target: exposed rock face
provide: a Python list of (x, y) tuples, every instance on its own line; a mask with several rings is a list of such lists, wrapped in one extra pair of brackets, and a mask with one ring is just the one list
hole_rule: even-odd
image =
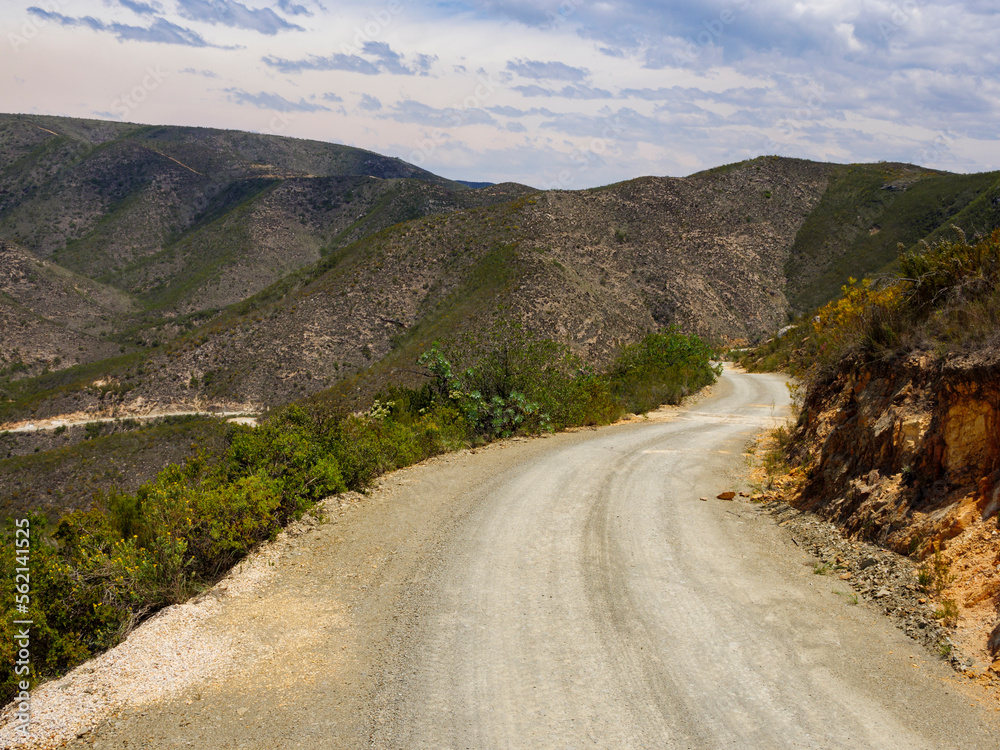
[(996, 626), (990, 636), (987, 646), (991, 654), (995, 656), (1000, 652), (1000, 622), (999, 620)]
[(958, 639), (965, 638), (975, 650), (984, 651), (988, 641), (994, 655), (1000, 640), (1000, 625), (989, 634), (997, 619), (1000, 596), (1000, 353), (993, 353), (943, 361), (919, 354), (901, 361), (868, 365), (848, 364), (824, 386), (810, 391), (797, 431), (809, 454), (802, 457), (810, 467), (807, 480), (794, 502), (840, 524), (848, 534), (927, 560), (936, 553), (947, 570), (937, 585), (939, 598), (952, 600), (959, 608)]
[(984, 357), (943, 362), (924, 356), (913, 356), (901, 362), (862, 367), (848, 366), (823, 388), (814, 390), (805, 406), (800, 429), (815, 451), (816, 467), (802, 495), (803, 505), (821, 505), (821, 513), (844, 524), (852, 532), (881, 541), (903, 552), (956, 536), (976, 519), (989, 520), (1000, 508), (1000, 362)]

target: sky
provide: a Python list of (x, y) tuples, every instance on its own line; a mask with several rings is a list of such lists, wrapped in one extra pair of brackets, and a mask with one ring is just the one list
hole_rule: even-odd
[(342, 143), (398, 157), (451, 179), (497, 182), (514, 181), (540, 188), (580, 189), (645, 175), (682, 176), (719, 165), (770, 154), (837, 162), (904, 161), (963, 173), (1000, 169), (1000, 4), (993, 0), (611, 0), (377, 0), (373, 2), (318, 0), (3, 0), (0, 14), (0, 111), (226, 128)]

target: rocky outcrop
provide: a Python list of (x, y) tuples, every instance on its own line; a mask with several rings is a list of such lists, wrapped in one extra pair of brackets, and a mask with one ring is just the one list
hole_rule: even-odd
[(799, 428), (802, 444), (810, 447), (806, 461), (813, 466), (800, 500), (855, 533), (904, 552), (913, 552), (956, 536), (976, 520), (994, 519), (1000, 509), (1000, 359), (983, 356), (942, 362), (927, 355), (913, 355), (901, 361), (846, 366), (823, 386), (813, 389), (805, 403)]
[(904, 359), (871, 363), (846, 362), (835, 375), (810, 390), (802, 411), (796, 435), (806, 479), (792, 502), (839, 524), (849, 536), (880, 544), (928, 563), (936, 555), (940, 574), (935, 594), (959, 607), (958, 629), (985, 654), (987, 641), (1000, 644), (1000, 624), (994, 629), (1000, 608), (1000, 352), (942, 360), (927, 354), (913, 354)]

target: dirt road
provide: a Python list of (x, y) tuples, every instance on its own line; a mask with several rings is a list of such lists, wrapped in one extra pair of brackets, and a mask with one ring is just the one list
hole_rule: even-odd
[(506, 444), (438, 459), (394, 474), (369, 497), (336, 513), (332, 521), (303, 536), (274, 562), (272, 578), (237, 595), (218, 591), (219, 603), (203, 627), (184, 636), (227, 655), (211, 673), (166, 700), (132, 706), (72, 747), (327, 748), (997, 748), (1000, 744), (997, 708), (873, 610), (853, 602), (845, 584), (812, 573), (813, 561), (752, 504), (715, 500), (717, 492), (738, 488), (745, 442), (785, 412), (788, 396), (781, 378), (727, 373), (711, 395), (690, 409), (659, 412), (650, 421)]
[(170, 417), (193, 416), (211, 416), (241, 423), (255, 425), (257, 413), (247, 410), (225, 411), (227, 410), (209, 411), (187, 410), (180, 409), (175, 411), (159, 410), (141, 414), (127, 414), (123, 416), (105, 417), (79, 414), (10, 423), (6, 425), (0, 425), (0, 432), (19, 433), (37, 432), (57, 429), (63, 427), (79, 426), (92, 423), (108, 423), (130, 421), (148, 421)]

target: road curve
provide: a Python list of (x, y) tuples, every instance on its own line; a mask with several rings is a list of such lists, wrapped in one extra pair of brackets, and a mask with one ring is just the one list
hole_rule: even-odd
[(541, 455), (482, 491), (482, 500), (454, 538), (405, 652), (409, 656), (385, 685), (389, 718), (374, 735), (375, 746), (406, 748), (892, 748), (997, 747), (996, 725), (956, 737), (956, 719), (969, 713), (954, 689), (915, 671), (912, 655), (893, 657), (886, 651), (914, 650), (884, 623), (852, 606), (828, 579), (815, 575), (764, 520), (749, 531), (753, 509), (716, 501), (713, 496), (732, 487), (747, 438), (787, 412), (788, 394), (781, 377), (727, 373), (714, 396), (670, 421), (601, 432), (591, 440)]
[(648, 420), (530, 440), (513, 440), (441, 457), (387, 476), (370, 495), (334, 506), (329, 519), (262, 566), (270, 575), (253, 584), (217, 587), (207, 620), (174, 634), (180, 647), (193, 643), (218, 656), (209, 670), (177, 693), (122, 706), (101, 725), (65, 745), (70, 748), (429, 748), (763, 748), (963, 748), (1000, 748), (996, 706), (866, 604), (854, 605), (846, 583), (813, 573), (813, 561), (756, 505), (714, 499), (720, 491), (739, 488), (746, 442), (787, 412), (788, 394), (781, 377), (727, 372), (709, 395), (688, 408), (659, 410)]

